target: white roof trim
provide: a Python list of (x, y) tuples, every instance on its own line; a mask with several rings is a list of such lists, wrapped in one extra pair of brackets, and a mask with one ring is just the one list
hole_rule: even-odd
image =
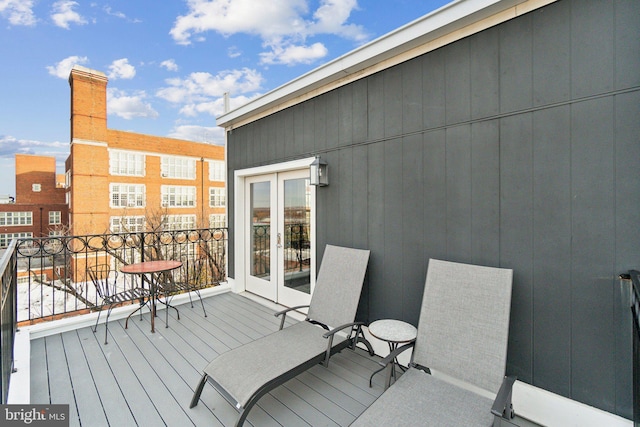
[[(524, 3), (532, 3), (531, 7), (523, 7), (523, 13), (552, 2), (556, 0), (456, 0), (412, 22), (313, 70), (217, 118), (217, 126), (230, 127), (241, 122), (245, 123), (278, 105), (337, 81), (358, 73), (382, 61), (398, 56), (415, 48), (464, 28), (474, 23), (506, 11)], [(499, 18), (497, 23), (515, 17), (519, 13), (515, 12)]]

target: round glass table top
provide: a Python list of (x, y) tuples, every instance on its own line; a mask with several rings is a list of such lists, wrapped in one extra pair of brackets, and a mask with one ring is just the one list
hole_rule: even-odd
[(369, 332), (375, 337), (382, 340), (390, 342), (403, 343), (410, 342), (416, 339), (417, 335), (417, 329), (412, 325), (399, 320), (389, 319), (383, 319), (372, 322), (369, 326)]

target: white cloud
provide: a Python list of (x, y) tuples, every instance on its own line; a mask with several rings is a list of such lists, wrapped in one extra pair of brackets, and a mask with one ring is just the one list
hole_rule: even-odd
[(293, 45), (287, 46), (274, 46), (272, 52), (264, 52), (260, 54), (262, 64), (279, 64), (292, 65), (300, 63), (309, 64), (327, 55), (328, 51), (322, 43), (315, 43), (310, 46), (297, 46)]
[(115, 11), (110, 7), (112, 6), (105, 6), (103, 9), (108, 15), (123, 19), (127, 19), (126, 15), (123, 12)]
[(217, 127), (209, 127), (194, 125), (180, 125), (175, 127), (171, 133), (167, 136), (174, 138), (198, 142), (201, 142), (218, 145), (224, 145), (224, 129)]
[[(224, 112), (224, 100), (222, 96), (214, 100), (206, 102), (194, 103), (184, 105), (180, 110), (180, 114), (189, 117), (193, 117), (203, 113), (215, 117), (222, 115)], [(260, 94), (255, 94), (251, 96), (246, 96), (230, 97), (229, 103), (231, 110), (245, 104), (256, 97), (260, 96)]]
[(34, 0), (0, 0), (0, 15), (8, 19), (11, 25), (16, 25), (31, 26), (35, 25), (37, 21), (33, 12)]
[(135, 67), (128, 63), (128, 58), (123, 58), (114, 61), (108, 67), (110, 71), (108, 74), (108, 78), (113, 80), (120, 79), (131, 79), (135, 76), (136, 72)]
[(124, 91), (113, 88), (107, 88), (107, 108), (108, 114), (114, 114), (127, 120), (135, 118), (156, 118), (160, 115), (154, 110), (149, 102), (146, 102), (147, 94), (143, 91), (137, 91), (130, 95)]
[(357, 0), (321, 0), (318, 8), (310, 14), (307, 0), (188, 0), (188, 11), (186, 15), (178, 16), (170, 33), (176, 43), (188, 45), (194, 40), (203, 40), (204, 33), (214, 31), (227, 36), (239, 33), (258, 35), (263, 41), (263, 45), (271, 49), (261, 55), (265, 63), (280, 64), (293, 64), (299, 62), (308, 63), (327, 55), (326, 47), (323, 54), (318, 43), (305, 47), (306, 38), (321, 34), (329, 34), (353, 40), (360, 43), (366, 40), (370, 37), (361, 26), (347, 23), (351, 13), (357, 6)]
[(320, 6), (314, 14), (314, 20), (309, 27), (309, 32), (313, 34), (334, 34), (360, 42), (367, 40), (369, 36), (361, 26), (347, 23), (352, 11), (358, 8), (357, 0), (322, 0)]
[(263, 81), (262, 75), (255, 70), (246, 68), (239, 70), (229, 70), (223, 71), (214, 76), (210, 73), (202, 72), (191, 73), (187, 78), (183, 79), (177, 78), (171, 79), (167, 79), (166, 82), (169, 86), (161, 89), (156, 92), (156, 96), (176, 104), (188, 104), (196, 102), (210, 102), (212, 98), (223, 96), (224, 92), (235, 93), (250, 93), (259, 90)]
[(51, 18), (56, 26), (67, 29), (69, 29), (69, 24), (74, 23), (80, 25), (86, 24), (87, 22), (80, 14), (73, 10), (74, 6), (78, 6), (77, 2), (69, 0), (62, 0), (54, 3), (52, 7), (52, 13)]
[(300, 15), (307, 12), (307, 5), (305, 0), (272, 0), (268, 1), (260, 0), (188, 0), (189, 12), (185, 15), (178, 17), (170, 33), (176, 42), (180, 44), (190, 44), (192, 36), (209, 31), (215, 31), (227, 35), (238, 33), (244, 33), (260, 35), (264, 39), (268, 39), (302, 31), (305, 25)]
[(160, 66), (167, 69), (169, 71), (178, 71), (178, 66), (173, 59), (169, 59), (162, 62), (161, 62)]
[(234, 58), (238, 57), (242, 55), (242, 51), (236, 46), (232, 46), (228, 48), (227, 53), (230, 58)]
[(19, 139), (9, 135), (0, 135), (0, 158), (13, 158), (17, 154), (35, 154), (49, 156), (54, 156), (63, 161), (69, 155), (69, 143), (61, 142), (57, 141), (53, 142), (48, 142), (31, 140)]
[(50, 75), (60, 78), (64, 79), (68, 79), (71, 71), (74, 65), (82, 65), (88, 63), (88, 57), (71, 56), (62, 60), (55, 65), (46, 67)]
[(113, 16), (117, 18), (125, 20), (128, 22), (134, 23), (138, 23), (142, 22), (142, 21), (136, 18), (129, 18), (122, 12), (118, 11), (114, 11), (109, 5), (103, 7), (104, 12), (108, 15)]

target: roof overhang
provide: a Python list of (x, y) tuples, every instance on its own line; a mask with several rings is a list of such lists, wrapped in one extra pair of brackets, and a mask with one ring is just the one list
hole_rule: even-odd
[(552, 3), (557, 0), (456, 0), (414, 21), (313, 70), (241, 106), (218, 117), (217, 125), (228, 129), (248, 123), (389, 67), (408, 60), (543, 6)]

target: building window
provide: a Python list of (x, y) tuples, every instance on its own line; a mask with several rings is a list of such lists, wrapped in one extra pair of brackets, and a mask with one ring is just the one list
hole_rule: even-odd
[(196, 207), (196, 186), (171, 186), (163, 185), (161, 187), (162, 207)]
[(0, 248), (4, 248), (8, 247), (12, 239), (17, 238), (15, 239), (26, 238), (32, 238), (33, 234), (30, 232), (24, 232), (22, 233), (8, 233), (0, 234)]
[(224, 214), (211, 214), (209, 217), (209, 227), (212, 228), (225, 228), (226, 226), (226, 215)]
[(0, 212), (0, 226), (16, 226), (25, 225), (29, 226), (33, 224), (32, 212)]
[(52, 225), (60, 225), (61, 223), (61, 211), (50, 211), (49, 214), (49, 224)]
[(209, 181), (220, 181), (222, 182), (226, 181), (225, 176), (226, 178), (225, 161), (209, 161)]
[(111, 206), (112, 208), (125, 207), (140, 208), (145, 206), (145, 184), (110, 184), (110, 194)]
[(109, 152), (110, 160), (110, 174), (114, 175), (131, 176), (145, 176), (145, 155), (138, 153), (125, 151), (113, 150)]
[(143, 232), (145, 229), (145, 216), (125, 216), (121, 217), (110, 217), (110, 229), (112, 233), (137, 232)]
[(57, 237), (64, 236), (64, 232), (61, 230), (50, 230), (49, 233), (49, 237)]
[(225, 207), (226, 201), (225, 188), (215, 187), (210, 187), (209, 196), (210, 196), (209, 205), (211, 207)]
[(164, 218), (164, 230), (184, 230), (195, 229), (196, 225), (196, 217), (193, 213), (193, 215), (166, 215)]
[(171, 156), (161, 156), (161, 176), (164, 178), (189, 179), (195, 179), (195, 174), (196, 164), (195, 159)]
[(41, 184), (37, 183), (33, 183), (35, 184), (32, 184), (32, 191), (35, 192), (40, 192), (41, 190)]

